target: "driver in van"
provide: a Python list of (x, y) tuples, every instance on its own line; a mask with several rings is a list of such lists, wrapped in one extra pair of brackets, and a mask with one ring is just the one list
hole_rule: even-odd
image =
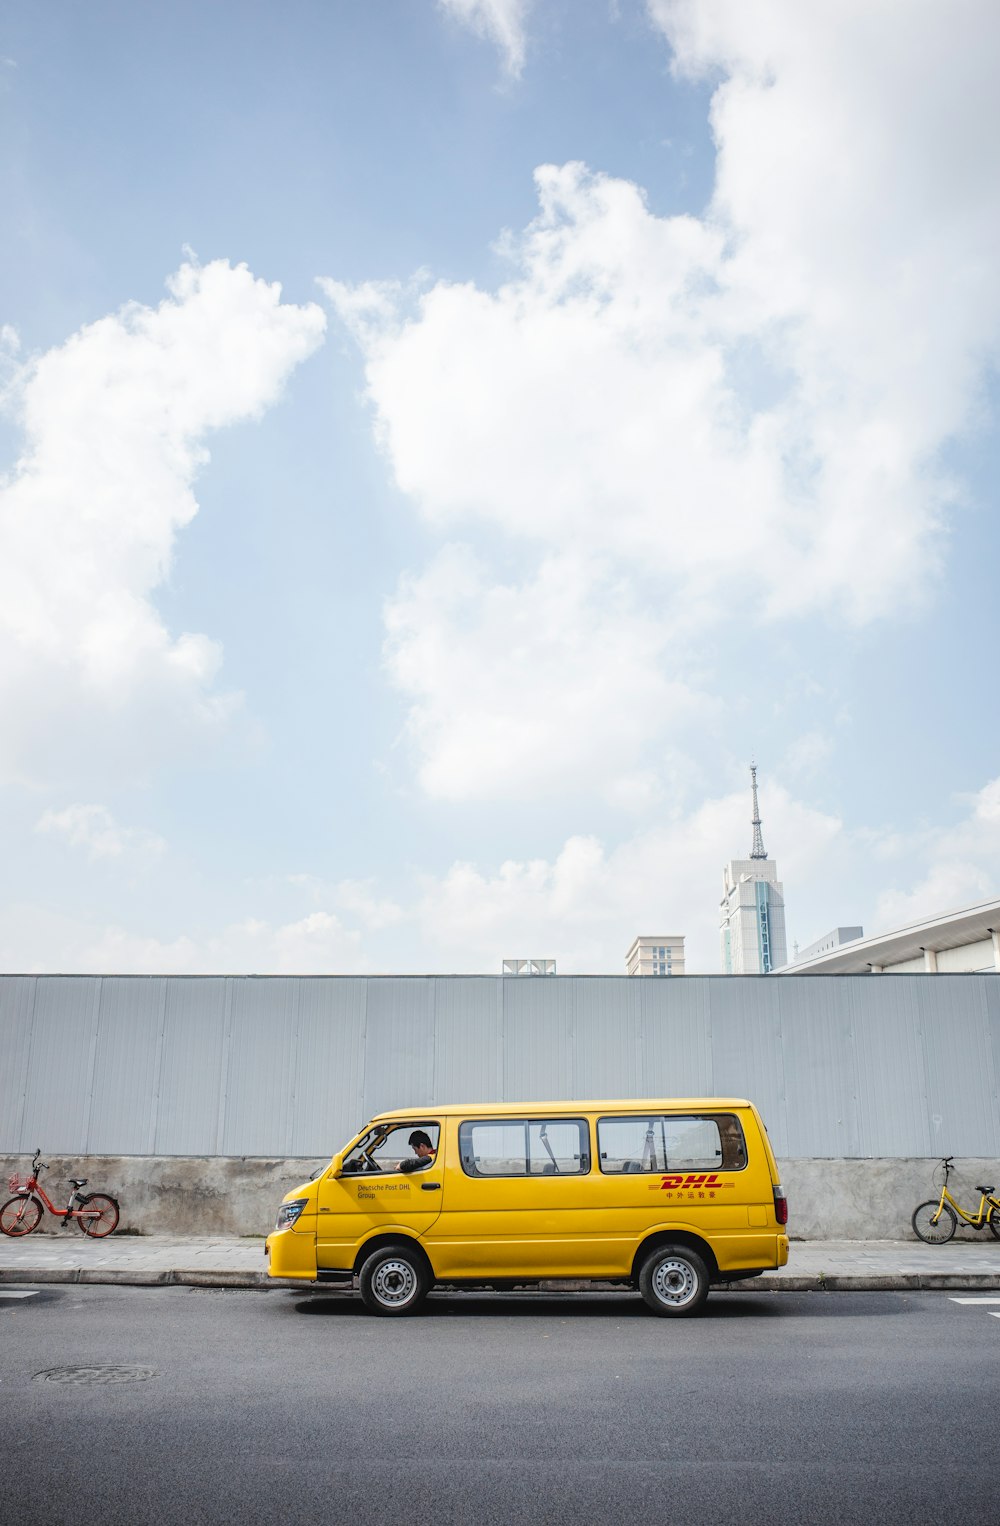
[(429, 1135), (423, 1130), (416, 1129), (409, 1136), (408, 1143), (414, 1152), (415, 1158), (401, 1161), (398, 1169), (405, 1172), (410, 1172), (425, 1169), (433, 1164), (436, 1153)]

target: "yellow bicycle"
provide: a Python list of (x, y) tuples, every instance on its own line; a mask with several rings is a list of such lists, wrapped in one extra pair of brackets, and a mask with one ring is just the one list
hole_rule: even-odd
[(953, 1157), (945, 1157), (941, 1163), (944, 1168), (944, 1181), (938, 1201), (930, 1200), (919, 1205), (912, 1215), (912, 1227), (919, 1238), (929, 1244), (944, 1244), (952, 1238), (956, 1231), (959, 1217), (970, 1227), (978, 1230), (988, 1226), (995, 1237), (1000, 1240), (1000, 1200), (993, 1195), (996, 1189), (992, 1186), (976, 1186), (981, 1195), (978, 1213), (972, 1214), (962, 1208), (948, 1190), (948, 1182), (953, 1168)]

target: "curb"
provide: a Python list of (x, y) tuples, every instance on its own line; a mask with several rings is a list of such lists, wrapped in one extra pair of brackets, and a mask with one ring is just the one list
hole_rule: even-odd
[(127, 1270), (104, 1268), (45, 1268), (35, 1269), (27, 1268), (0, 1268), (0, 1285), (32, 1283), (39, 1284), (106, 1285), (146, 1287), (181, 1286), (225, 1288), (260, 1289), (271, 1287), (290, 1288), (299, 1284), (270, 1278), (266, 1273), (224, 1270)]
[[(270, 1289), (330, 1295), (352, 1291), (348, 1285), (273, 1279), (265, 1272), (196, 1269), (136, 1270), (101, 1268), (23, 1268), (0, 1268), (0, 1285), (25, 1283), (154, 1287), (175, 1286), (266, 1291)], [(1000, 1289), (1000, 1273), (923, 1273), (829, 1274), (768, 1276), (714, 1285), (717, 1291), (751, 1293), (917, 1291), (979, 1291)], [(518, 1290), (529, 1293), (559, 1294), (579, 1291), (619, 1293), (625, 1288), (580, 1281), (548, 1281)], [(454, 1288), (450, 1292), (479, 1292), (483, 1290)]]
[(266, 1273), (224, 1270), (182, 1269), (172, 1269), (159, 1273), (148, 1273), (148, 1282), (132, 1281), (128, 1272), (120, 1271), (106, 1273), (98, 1269), (82, 1270), (77, 1280), (80, 1284), (114, 1282), (123, 1285), (148, 1285), (232, 1288), (265, 1288), (269, 1281)]
[(959, 1290), (980, 1291), (1000, 1288), (1000, 1273), (921, 1273), (791, 1275), (782, 1277), (762, 1277), (740, 1284), (718, 1285), (729, 1291), (739, 1290), (777, 1292), (829, 1291), (858, 1292), (868, 1291)]

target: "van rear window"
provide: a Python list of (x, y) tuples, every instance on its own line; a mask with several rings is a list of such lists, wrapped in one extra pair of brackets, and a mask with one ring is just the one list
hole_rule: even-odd
[(463, 1170), (469, 1176), (498, 1177), (583, 1174), (590, 1169), (589, 1132), (585, 1119), (505, 1119), (499, 1120), (487, 1119), (463, 1122), (459, 1129), (460, 1154)]
[(598, 1121), (599, 1166), (604, 1174), (663, 1172), (670, 1170), (743, 1170), (747, 1163), (746, 1143), (739, 1118), (731, 1113), (695, 1116), (655, 1115), (603, 1118)]

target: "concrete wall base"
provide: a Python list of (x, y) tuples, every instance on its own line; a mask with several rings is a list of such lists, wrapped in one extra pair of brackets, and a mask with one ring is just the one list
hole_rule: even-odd
[[(106, 1191), (119, 1200), (122, 1211), (121, 1229), (150, 1234), (255, 1236), (270, 1232), (281, 1197), (326, 1165), (328, 1158), (92, 1156), (72, 1159), (53, 1156), (42, 1179), (51, 1200), (61, 1207), (67, 1201), (69, 1176), (87, 1176), (87, 1191)], [(936, 1161), (927, 1158), (798, 1159), (779, 1162), (790, 1205), (789, 1231), (793, 1239), (913, 1239), (910, 1218), (916, 1204), (938, 1195)], [(995, 1160), (962, 1159), (950, 1185), (955, 1198), (970, 1211), (978, 1206), (977, 1182), (1000, 1186), (1000, 1168)], [(0, 1189), (11, 1172), (25, 1173), (28, 1164), (23, 1157), (0, 1157)], [(57, 1221), (46, 1215), (42, 1229), (57, 1229)], [(977, 1239), (977, 1233), (960, 1227), (962, 1238)]]
[[(790, 1201), (790, 1235), (798, 1239), (916, 1239), (911, 1226), (912, 1212), (919, 1203), (939, 1197), (942, 1174), (939, 1160), (924, 1158), (883, 1158), (879, 1159), (801, 1159), (778, 1162)], [(974, 1214), (979, 1206), (978, 1183), (1000, 1187), (1000, 1167), (995, 1159), (961, 1158), (948, 1186), (957, 1203)], [(957, 1239), (992, 1238), (989, 1228), (977, 1232), (963, 1226), (960, 1219)]]
[[(120, 1230), (152, 1234), (225, 1236), (266, 1235), (273, 1226), (277, 1209), (284, 1195), (328, 1163), (329, 1157), (319, 1160), (224, 1157), (89, 1156), (74, 1158), (48, 1156), (49, 1169), (40, 1179), (51, 1201), (61, 1208), (68, 1201), (70, 1176), (88, 1178), (84, 1192), (106, 1191), (120, 1202)], [(0, 1184), (5, 1185), (9, 1172), (25, 1173), (31, 1163), (22, 1158), (0, 1158)], [(46, 1214), (41, 1227), (44, 1231), (58, 1228), (58, 1221)]]

